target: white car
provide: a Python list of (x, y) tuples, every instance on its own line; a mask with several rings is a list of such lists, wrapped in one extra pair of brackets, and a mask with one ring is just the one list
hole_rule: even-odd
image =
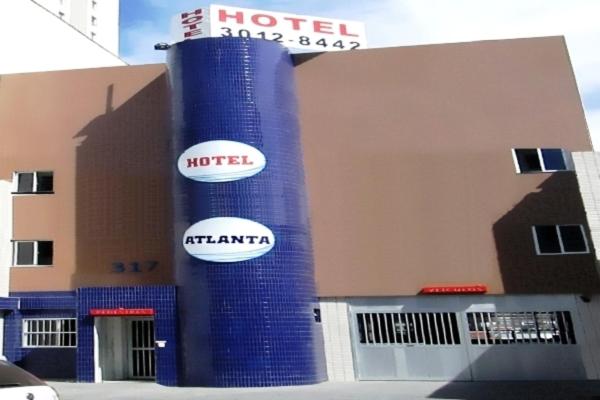
[(9, 362), (3, 357), (0, 356), (0, 400), (60, 400), (56, 391), (38, 378), (26, 371)]

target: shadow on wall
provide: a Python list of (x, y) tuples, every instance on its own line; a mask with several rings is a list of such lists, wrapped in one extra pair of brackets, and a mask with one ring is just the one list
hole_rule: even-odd
[(315, 53), (300, 53), (292, 54), (291, 57), (292, 57), (292, 61), (295, 67), (300, 65), (317, 57), (322, 54), (324, 54), (322, 52), (319, 52)]
[(109, 85), (106, 92), (106, 112), (92, 121), (73, 138), (79, 142), (76, 152), (76, 272), (72, 277), (72, 287), (153, 284), (169, 284), (173, 282), (172, 265), (172, 231), (170, 165), (170, 133), (166, 76), (162, 74), (117, 108), (113, 110), (113, 93), (120, 88)]
[[(596, 270), (595, 259), (585, 212), (575, 174), (571, 172), (552, 173), (539, 187), (539, 191), (527, 195), (508, 212), (494, 224), (493, 230), (504, 289), (507, 294), (521, 294), (566, 293), (585, 294), (598, 293), (600, 289), (600, 280)], [(551, 255), (540, 256), (536, 254), (532, 230), (533, 225), (557, 225), (561, 224), (583, 224), (591, 254)]]
[[(596, 271), (595, 259), (583, 204), (580, 196), (575, 174), (570, 172), (552, 174), (538, 187), (539, 191), (526, 196), (493, 225), (493, 230), (504, 288), (507, 294), (552, 294), (561, 293), (584, 294), (599, 293), (600, 280)], [(585, 351), (583, 338), (579, 338), (576, 351), (571, 351), (569, 346), (538, 344), (523, 344), (520, 352), (541, 350), (537, 357), (507, 358), (502, 345), (491, 346), (469, 365), (471, 373), (492, 376), (511, 375), (511, 370), (522, 368), (534, 375), (541, 373), (550, 380), (513, 382), (508, 381), (448, 382), (427, 397), (434, 399), (447, 399), (484, 400), (514, 398), (545, 399), (600, 398), (600, 381), (577, 381), (586, 377), (581, 351)], [(536, 255), (532, 229), (533, 225), (555, 225), (559, 224), (580, 224), (584, 226), (590, 248), (590, 254), (541, 256)], [(543, 346), (549, 346), (546, 353)]]

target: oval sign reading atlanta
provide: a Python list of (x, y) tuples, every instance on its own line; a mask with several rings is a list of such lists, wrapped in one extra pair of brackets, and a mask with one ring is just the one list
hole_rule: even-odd
[(275, 237), (271, 230), (258, 222), (246, 219), (231, 217), (216, 217), (197, 222), (186, 230), (183, 239), (183, 245), (186, 251), (192, 256), (202, 260), (223, 263), (244, 261), (259, 257), (270, 251), (275, 243)]
[(197, 144), (189, 148), (182, 153), (178, 160), (178, 168), (181, 174), (188, 178), (202, 182), (225, 182), (238, 180), (256, 175), (264, 169), (266, 165), (266, 159), (262, 152), (252, 146), (239, 142), (224, 140), (213, 140)]

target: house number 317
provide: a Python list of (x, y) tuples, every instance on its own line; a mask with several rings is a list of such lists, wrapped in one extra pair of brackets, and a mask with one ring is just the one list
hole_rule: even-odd
[(136, 261), (127, 263), (119, 262), (112, 262), (112, 272), (119, 273), (132, 272), (134, 273), (149, 272), (153, 271), (158, 265), (158, 261), (149, 261), (139, 262)]

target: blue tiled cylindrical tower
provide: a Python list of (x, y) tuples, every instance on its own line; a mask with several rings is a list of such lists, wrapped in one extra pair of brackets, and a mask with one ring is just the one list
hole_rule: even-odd
[[(277, 43), (255, 39), (229, 38), (207, 38), (181, 42), (169, 49), (168, 60), (173, 110), (175, 264), (179, 294), (182, 367), (183, 385), (220, 386), (266, 386), (310, 384), (325, 380), (321, 330), (313, 315), (317, 302), (314, 280), (312, 251), (297, 113), (293, 65), (287, 50)], [(250, 232), (260, 232), (252, 239)]]

